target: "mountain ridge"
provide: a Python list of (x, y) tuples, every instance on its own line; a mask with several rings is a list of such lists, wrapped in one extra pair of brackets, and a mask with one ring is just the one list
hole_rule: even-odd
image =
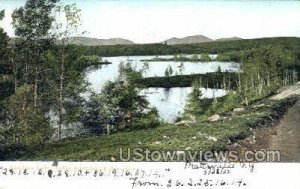
[(217, 41), (230, 41), (241, 40), (244, 38), (236, 37), (230, 37), (226, 38), (221, 38), (214, 40)]
[[(127, 39), (121, 38), (114, 38), (104, 39), (85, 37), (70, 37), (68, 40), (68, 44), (82, 45), (89, 46), (94, 46), (115, 45), (124, 45), (139, 44)], [(234, 37), (222, 38), (214, 40), (210, 38), (203, 35), (196, 35), (192, 36), (189, 36), (181, 38), (173, 37), (164, 41), (158, 43), (170, 45), (185, 44), (190, 44), (203, 43), (217, 41), (227, 41), (242, 40), (242, 38), (238, 37)], [(10, 44), (14, 45), (17, 38), (11, 37), (9, 43)], [(151, 44), (149, 43), (144, 43), (147, 44)]]
[(110, 45), (123, 45), (134, 44), (134, 42), (133, 41), (121, 38), (117, 38), (101, 39), (96, 38), (80, 37), (70, 37), (68, 41), (68, 44), (82, 45), (93, 46)]
[(213, 41), (213, 40), (205, 36), (201, 35), (192, 35), (194, 36), (189, 36), (181, 38), (174, 37), (166, 40), (161, 43), (169, 45), (183, 44), (187, 44), (200, 43), (209, 42)]

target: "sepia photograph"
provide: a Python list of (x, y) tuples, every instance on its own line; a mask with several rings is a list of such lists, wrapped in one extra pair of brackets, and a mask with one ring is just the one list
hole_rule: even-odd
[(213, 1), (205, 0), (0, 0), (0, 189), (15, 188), (85, 188), (88, 184), (92, 188), (177, 188), (300, 188), (296, 178), (300, 171), (300, 1), (252, 0)]

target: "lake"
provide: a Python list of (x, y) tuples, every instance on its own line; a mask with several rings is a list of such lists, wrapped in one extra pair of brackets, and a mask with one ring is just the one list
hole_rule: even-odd
[[(162, 120), (167, 122), (170, 123), (174, 123), (176, 119), (176, 118), (181, 112), (182, 114), (188, 98), (188, 94), (192, 91), (192, 87), (175, 87), (170, 89), (162, 88), (149, 88), (142, 91), (142, 94), (144, 94), (149, 102), (151, 106), (156, 107), (158, 111), (159, 115)], [(226, 95), (226, 90), (222, 89), (210, 89), (200, 88), (200, 89), (202, 93), (202, 98), (215, 98), (220, 97)]]
[[(168, 89), (160, 88), (149, 88), (142, 91), (142, 92), (150, 103), (150, 105), (157, 108), (161, 119), (167, 122), (173, 123), (180, 112), (182, 112), (186, 103), (187, 97), (191, 90), (191, 87), (184, 87), (182, 88), (172, 88)], [(221, 71), (236, 72), (239, 70), (239, 64), (234, 62), (220, 62), (216, 61), (204, 62), (185, 62), (163, 61), (148, 61), (149, 68), (148, 71), (142, 75), (145, 77), (165, 76), (165, 70), (170, 66), (173, 71), (173, 75), (178, 74), (186, 75), (204, 73), (215, 72), (220, 66)], [(165, 55), (161, 56), (130, 56), (108, 57), (101, 58), (113, 64), (103, 65), (95, 69), (87, 71), (87, 80), (91, 83), (91, 87), (95, 92), (99, 93), (104, 85), (108, 81), (114, 81), (118, 76), (118, 72), (120, 64), (130, 62), (136, 70), (142, 69), (145, 60), (150, 60), (154, 58), (172, 58), (174, 55)], [(224, 96), (227, 92), (222, 89), (206, 89), (202, 88), (201, 90), (204, 98), (211, 98)], [(217, 55), (210, 55), (213, 60)], [(193, 55), (185, 55), (187, 58)], [(184, 69), (179, 69), (181, 65)]]

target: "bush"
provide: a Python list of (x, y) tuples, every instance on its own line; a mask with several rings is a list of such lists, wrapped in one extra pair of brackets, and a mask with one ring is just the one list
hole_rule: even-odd
[(135, 130), (148, 129), (155, 128), (160, 126), (160, 122), (156, 113), (152, 113), (152, 112), (141, 118), (136, 119), (132, 122), (128, 128), (131, 130)]
[(211, 61), (211, 58), (210, 58), (208, 53), (203, 53), (205, 54), (201, 54), (200, 62), (201, 61), (207, 62)]
[(223, 97), (217, 99), (212, 102), (208, 109), (208, 114), (213, 114), (217, 113), (220, 114), (229, 111), (237, 106), (239, 106), (241, 103), (240, 99), (237, 93), (233, 91), (230, 91), (228, 94)]
[(1, 134), (0, 140), (3, 139), (9, 144), (22, 144), (27, 145), (38, 144), (42, 144), (49, 140), (51, 133), (51, 129), (49, 121), (44, 115), (42, 111), (37, 108), (34, 108), (32, 104), (29, 100), (30, 92), (30, 86), (25, 85), (18, 88), (15, 94), (11, 95), (7, 100), (6, 107), (9, 113), (9, 121), (0, 128), (0, 136)]

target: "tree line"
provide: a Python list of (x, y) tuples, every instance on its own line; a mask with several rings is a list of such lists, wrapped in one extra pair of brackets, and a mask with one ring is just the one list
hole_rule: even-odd
[(111, 56), (119, 56), (142, 55), (164, 55), (187, 54), (217, 54), (236, 51), (244, 51), (267, 46), (277, 46), (286, 49), (290, 50), (299, 55), (300, 39), (295, 37), (276, 37), (272, 38), (250, 39), (236, 40), (238, 41), (218, 41), (210, 42), (195, 44), (188, 44), (168, 45), (159, 43), (149, 44), (142, 44), (120, 45), (114, 45), (92, 46), (82, 46), (81, 48), (85, 49), (88, 55)]
[[(234, 88), (227, 88), (228, 92), (224, 97), (212, 99), (201, 98), (202, 95), (198, 88), (203, 87), (203, 83), (201, 77), (195, 78), (192, 85), (193, 89), (189, 97), (185, 112), (182, 116), (182, 118), (188, 118), (191, 116), (195, 116), (201, 119), (206, 116), (218, 113), (223, 113), (241, 105), (248, 105), (254, 101), (261, 99), (270, 95), (275, 94), (278, 89), (283, 86), (295, 83), (299, 80), (299, 71), (297, 65), (298, 57), (293, 51), (276, 46), (265, 46), (260, 48), (243, 51), (224, 53), (220, 59), (233, 57), (238, 59), (241, 63), (241, 67), (239, 73), (233, 73), (235, 78), (234, 83), (235, 83)], [(229, 81), (225, 81), (225, 83)]]

